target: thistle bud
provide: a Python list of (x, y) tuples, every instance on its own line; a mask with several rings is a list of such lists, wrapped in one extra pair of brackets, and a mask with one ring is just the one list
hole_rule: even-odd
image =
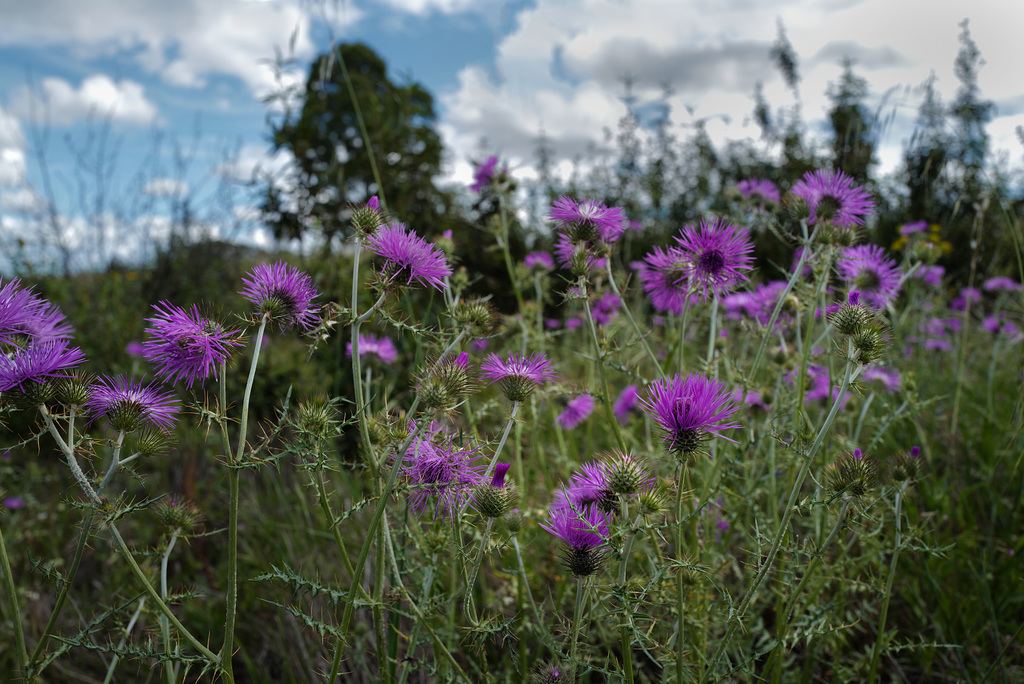
[(457, 304), (451, 314), (458, 324), (464, 328), (471, 337), (477, 338), (490, 336), (494, 328), (497, 320), (496, 314), (488, 302), (479, 298), (475, 298), (462, 301)]
[(158, 455), (166, 452), (173, 442), (171, 435), (161, 430), (147, 428), (130, 434), (126, 443), (127, 450), (133, 454), (137, 453), (142, 457), (149, 457)]
[(856, 353), (856, 361), (863, 365), (879, 360), (883, 355), (888, 346), (888, 335), (886, 329), (875, 323), (870, 323), (864, 325), (857, 331), (850, 338)]
[(84, 371), (76, 370), (68, 377), (60, 379), (56, 384), (56, 399), (64, 405), (75, 407), (85, 404), (89, 398), (89, 389), (95, 381), (95, 375)]
[(875, 459), (864, 457), (860, 449), (855, 449), (852, 454), (845, 454), (827, 469), (825, 476), (825, 484), (827, 489), (835, 495), (842, 494), (858, 498), (864, 496), (878, 481), (878, 465)]
[(892, 467), (892, 479), (897, 482), (915, 479), (919, 472), (921, 463), (920, 458), (920, 447), (914, 446), (909, 452), (903, 451), (897, 454)]
[(516, 535), (522, 529), (524, 521), (524, 517), (518, 508), (513, 508), (504, 515), (502, 519), (510, 535)]
[(296, 426), (300, 431), (315, 439), (325, 439), (330, 433), (335, 423), (336, 407), (325, 395), (317, 395), (312, 398), (299, 404)]
[(503, 516), (513, 508), (519, 499), (519, 493), (514, 484), (505, 482), (505, 477), (512, 464), (498, 463), (493, 477), (490, 483), (482, 483), (477, 486), (474, 492), (475, 507), (487, 518), (499, 518)]
[(644, 463), (627, 454), (615, 452), (606, 464), (607, 480), (607, 485), (611, 492), (618, 495), (626, 495), (635, 494), (651, 488), (653, 484), (653, 478), (647, 470)]
[(153, 510), (160, 524), (164, 526), (168, 535), (175, 535), (186, 538), (192, 535), (206, 519), (203, 513), (189, 500), (173, 498), (161, 501), (154, 506)]
[(851, 336), (859, 332), (874, 319), (873, 313), (859, 302), (860, 291), (852, 290), (848, 296), (848, 302), (841, 305), (827, 316), (835, 329), (842, 335)]
[(385, 221), (385, 215), (380, 210), (378, 197), (374, 196), (365, 204), (361, 206), (352, 208), (351, 219), (354, 231), (361, 237), (366, 237), (373, 234)]
[(418, 394), (425, 407), (435, 411), (450, 412), (455, 409), (460, 399), (475, 389), (475, 384), (469, 374), (468, 367), (468, 355), (465, 351), (454, 358), (432, 363), (429, 371), (419, 379)]

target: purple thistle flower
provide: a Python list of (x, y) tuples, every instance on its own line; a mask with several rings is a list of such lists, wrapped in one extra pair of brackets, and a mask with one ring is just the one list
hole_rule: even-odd
[(74, 333), (74, 329), (67, 321), (59, 307), (41, 298), (36, 298), (37, 308), (33, 315), (18, 326), (19, 330), (37, 343), (59, 340), (70, 340)]
[(85, 406), (95, 419), (104, 416), (115, 430), (122, 430), (132, 432), (147, 426), (167, 432), (173, 427), (177, 410), (174, 394), (165, 390), (155, 382), (145, 385), (129, 376), (122, 375), (115, 378), (101, 376), (92, 388), (91, 395)]
[(552, 367), (551, 362), (543, 353), (535, 352), (527, 356), (513, 352), (506, 361), (493, 353), (488, 356), (481, 365), (481, 372), (484, 377), (489, 378), (491, 384), (499, 381), (507, 398), (512, 401), (524, 401), (536, 387), (546, 382), (554, 381), (558, 375)]
[(492, 477), (491, 487), (502, 488), (505, 486), (505, 478), (508, 472), (511, 468), (511, 463), (497, 463), (495, 469), (495, 471)]
[(18, 333), (37, 315), (41, 300), (30, 288), (23, 288), (19, 279), (15, 278), (10, 280), (0, 288), (0, 342), (7, 342), (14, 335)]
[(540, 251), (530, 252), (525, 258), (524, 261), (525, 266), (529, 269), (537, 268), (541, 270), (545, 270), (549, 271), (554, 270), (555, 265), (554, 261), (549, 253)]
[(902, 225), (899, 229), (900, 236), (908, 236), (915, 233), (927, 230), (929, 224), (925, 221), (921, 220), (922, 221), (913, 222)]
[(958, 297), (952, 300), (950, 304), (950, 308), (955, 311), (965, 311), (969, 305), (981, 300), (982, 296), (981, 291), (976, 288), (970, 287), (964, 287), (961, 291)]
[(564, 429), (573, 429), (581, 423), (593, 412), (595, 405), (595, 399), (589, 394), (584, 393), (570, 400), (563, 411), (556, 419), (559, 425)]
[(864, 223), (862, 217), (870, 213), (874, 206), (874, 202), (869, 193), (862, 188), (853, 186), (853, 179), (841, 171), (822, 171), (806, 172), (802, 180), (797, 182), (792, 188), (792, 193), (806, 201), (810, 210), (808, 224), (815, 224), (819, 219), (829, 221), (840, 227), (847, 228)]
[(923, 266), (914, 272), (914, 277), (936, 288), (941, 287), (942, 278), (945, 272), (944, 267), (937, 265), (931, 266)]
[(581, 239), (592, 240), (588, 233), (594, 233), (602, 242), (611, 243), (617, 241), (626, 228), (627, 220), (622, 209), (617, 207), (610, 208), (598, 201), (589, 199), (578, 201), (562, 195), (554, 203), (549, 214), (549, 219), (557, 223), (556, 229), (564, 232), (568, 231), (573, 241)]
[(499, 160), (498, 156), (491, 155), (482, 163), (477, 166), (474, 175), (474, 183), (469, 187), (473, 192), (480, 193), (485, 186), (489, 185), (495, 174), (495, 170)]
[(729, 388), (724, 383), (697, 373), (691, 373), (684, 377), (677, 374), (657, 380), (648, 386), (646, 397), (640, 401), (641, 408), (667, 433), (664, 440), (668, 445), (669, 450), (688, 457), (699, 450), (701, 443), (713, 435), (735, 442), (722, 434), (723, 430), (741, 427), (739, 423), (729, 420), (739, 407), (731, 400)]
[(885, 256), (884, 250), (876, 245), (859, 245), (846, 248), (837, 262), (836, 267), (841, 279), (860, 291), (865, 301), (876, 308), (882, 309), (895, 300), (901, 291), (900, 271), (895, 262)]
[(23, 508), (25, 505), (25, 500), (20, 497), (8, 497), (3, 500), (3, 506), (10, 510), (17, 510)]
[(737, 184), (736, 188), (744, 198), (761, 207), (768, 203), (778, 204), (781, 200), (780, 194), (777, 187), (773, 182), (762, 179), (750, 179), (741, 181)]
[(380, 208), (378, 196), (374, 195), (366, 202), (365, 207), (378, 212)]
[(130, 356), (143, 357), (145, 356), (145, 347), (141, 342), (133, 340), (126, 345), (124, 352)]
[(256, 305), (261, 315), (269, 313), (271, 321), (276, 321), (282, 331), (294, 324), (304, 330), (310, 330), (318, 324), (317, 310), (312, 301), (320, 294), (310, 277), (302, 271), (281, 261), (271, 265), (262, 263), (253, 268), (243, 279), (244, 288), (239, 293), (246, 299)]
[(587, 576), (597, 571), (604, 559), (610, 532), (608, 526), (608, 516), (596, 506), (588, 506), (581, 510), (565, 506), (553, 506), (549, 511), (549, 520), (545, 523), (541, 523), (541, 527), (552, 534), (568, 547), (563, 555), (563, 561), (576, 577)]
[(874, 367), (865, 369), (860, 376), (865, 382), (876, 381), (880, 381), (888, 393), (894, 393), (898, 391), (901, 385), (902, 378), (900, 372), (894, 368), (886, 367)]
[(639, 390), (637, 385), (629, 385), (623, 389), (619, 396), (613, 404), (613, 412), (621, 424), (625, 424), (628, 418), (629, 414), (633, 412), (638, 403), (639, 397)]
[(405, 454), (404, 472), (415, 489), (410, 495), (410, 509), (420, 514), (425, 510), (431, 497), (435, 498), (434, 517), (450, 518), (458, 514), (470, 496), (473, 488), (482, 481), (484, 464), (478, 463), (479, 457), (474, 449), (456, 447), (448, 437), (442, 445), (435, 444), (425, 439), (421, 438), (414, 441)]
[(413, 280), (424, 286), (431, 286), (439, 290), (445, 289), (444, 278), (453, 274), (443, 251), (427, 242), (417, 234), (400, 223), (391, 223), (381, 228), (366, 240), (366, 245), (371, 252), (385, 259), (382, 277), (387, 283), (396, 280), (407, 270), (406, 284), (411, 284)]
[(986, 291), (995, 291), (999, 290), (1006, 291), (1020, 291), (1022, 286), (1011, 278), (1004, 276), (996, 276), (985, 281), (983, 288)]
[[(394, 363), (398, 357), (398, 353), (391, 339), (384, 337), (380, 337), (370, 334), (365, 335), (359, 334), (359, 354), (361, 358), (367, 355), (376, 355), (383, 363), (388, 364)], [(352, 356), (352, 342), (346, 343), (346, 355)]]
[(191, 388), (196, 380), (202, 381), (211, 375), (216, 377), (218, 367), (230, 357), (232, 347), (242, 345), (235, 331), (226, 330), (218, 323), (201, 315), (195, 304), (189, 312), (165, 301), (152, 306), (158, 314), (146, 320), (152, 325), (145, 330), (149, 337), (143, 344), (143, 356), (157, 366), (155, 371), (157, 375), (169, 382), (184, 381), (187, 388)]
[(564, 505), (553, 505), (549, 512), (549, 522), (541, 523), (541, 527), (551, 533), (571, 548), (591, 550), (606, 546), (607, 540), (610, 535), (607, 516), (596, 506), (587, 506), (581, 509), (574, 510), (572, 506)]
[[(640, 280), (655, 310), (681, 315), (685, 307), (688, 290), (687, 266), (688, 260), (682, 251), (674, 247), (662, 248), (657, 246), (653, 251), (644, 256), (639, 269)], [(691, 295), (691, 300), (697, 299)]]
[(67, 371), (85, 361), (85, 354), (77, 347), (69, 347), (69, 341), (62, 339), (32, 344), (26, 348), (17, 350), (12, 355), (0, 354), (0, 391), (6, 392), (18, 387), (23, 394), (35, 384), (43, 384), (52, 379), (70, 377)]
[(714, 217), (711, 221), (702, 220), (698, 228), (691, 225), (684, 226), (681, 236), (675, 238), (689, 264), (688, 269), (688, 278), (703, 303), (712, 297), (718, 298), (748, 278), (746, 272), (752, 268), (753, 260), (752, 252), (753, 246), (746, 231), (733, 224)]
[(621, 308), (621, 299), (612, 292), (606, 292), (601, 298), (595, 301), (592, 307), (592, 314), (597, 325), (604, 326), (609, 324), (618, 314), (618, 309)]

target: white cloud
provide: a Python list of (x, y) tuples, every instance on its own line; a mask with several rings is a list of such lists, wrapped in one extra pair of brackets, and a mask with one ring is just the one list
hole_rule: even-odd
[(189, 190), (189, 185), (186, 181), (167, 178), (157, 178), (147, 182), (143, 187), (142, 192), (151, 196), (172, 198), (181, 197), (187, 194)]
[(484, 3), (479, 0), (382, 0), (385, 4), (405, 12), (417, 15), (423, 15), (433, 11), (445, 14), (461, 12)]
[(291, 161), (291, 154), (281, 151), (272, 155), (265, 145), (256, 144), (243, 146), (233, 158), (217, 166), (214, 171), (222, 177), (242, 183), (246, 183), (256, 179), (268, 176), (276, 178), (280, 176), (287, 167)]
[(274, 56), (275, 46), (286, 56), (294, 34), (294, 54), (303, 69), (316, 50), (309, 33), (314, 19), (323, 19), (333, 28), (345, 28), (358, 20), (363, 14), (348, 1), (341, 10), (320, 12), (303, 2), (238, 2), (234, 0), (184, 0), (163, 3), (96, 0), (84, 4), (77, 0), (48, 0), (47, 2), (5, 3), (0, 31), (0, 45), (55, 45), (70, 48), (85, 59), (101, 56), (128, 55), (149, 72), (158, 74), (169, 84), (186, 87), (201, 87), (211, 75), (228, 75), (240, 78), (256, 96), (262, 96), (274, 87), (273, 69), (266, 62)]
[[(843, 57), (855, 59), (855, 70), (871, 87), (868, 108), (897, 106), (897, 117), (878, 148), (883, 170), (893, 168), (916, 120), (917, 95), (904, 95), (902, 89), (919, 86), (934, 70), (940, 95), (949, 103), (958, 89), (952, 66), (958, 50), (959, 23), (969, 12), (971, 34), (987, 62), (978, 75), (983, 97), (1019, 104), (1006, 114), (1020, 113), (1024, 104), (1012, 99), (1022, 93), (1017, 65), (1024, 61), (1024, 45), (1014, 34), (1024, 22), (1024, 4), (1007, 5), (1003, 0), (976, 0), (967, 6), (953, 0), (937, 0), (929, 4), (927, 21), (922, 21), (920, 4), (911, 0), (871, 0), (827, 3), (808, 0), (736, 0), (681, 2), (674, 0), (541, 0), (518, 13), (513, 31), (499, 42), (493, 69), (470, 65), (460, 72), (457, 89), (442, 95), (443, 113), (440, 129), (455, 157), (454, 176), (468, 179), (470, 157), (480, 157), (480, 139), (515, 166), (533, 164), (537, 136), (542, 127), (553, 146), (556, 164), (601, 153), (607, 147), (604, 128), (614, 132), (626, 108), (622, 99), (627, 79), (637, 104), (656, 102), (668, 87), (674, 133), (684, 138), (696, 119), (716, 119), (707, 129), (715, 142), (758, 137), (759, 130), (749, 122), (755, 82), (763, 82), (765, 95), (773, 109), (794, 103), (770, 57), (780, 19), (797, 54), (803, 112), (812, 134), (824, 129), (828, 86), (839, 79)], [(1007, 121), (992, 127), (1008, 140)]]
[(0, 188), (18, 186), (24, 182), (26, 171), (26, 163), (24, 151), (13, 147), (0, 147)]
[(27, 186), (22, 187), (0, 193), (0, 207), (6, 210), (14, 213), (29, 214), (38, 214), (45, 210), (48, 203), (41, 195), (32, 188)]
[(31, 116), (34, 110), (38, 115), (40, 99), (45, 109), (48, 123), (59, 126), (69, 125), (81, 119), (110, 117), (114, 121), (133, 124), (148, 124), (158, 121), (157, 107), (145, 97), (143, 85), (129, 80), (114, 81), (105, 74), (95, 74), (84, 79), (77, 89), (64, 79), (51, 77), (43, 79), (37, 92), (25, 89), (15, 99), (13, 109), (23, 117)]

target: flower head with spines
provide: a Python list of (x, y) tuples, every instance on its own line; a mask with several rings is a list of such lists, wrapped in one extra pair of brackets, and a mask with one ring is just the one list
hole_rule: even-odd
[(385, 287), (399, 284), (410, 285), (414, 281), (423, 286), (430, 286), (443, 291), (446, 287), (444, 279), (452, 275), (452, 270), (443, 251), (425, 240), (415, 232), (398, 222), (384, 225), (366, 240), (367, 249), (385, 261), (379, 276), (380, 283)]
[(244, 288), (238, 293), (257, 307), (256, 319), (268, 314), (270, 322), (276, 322), (282, 331), (295, 325), (305, 331), (315, 328), (319, 321), (317, 309), (313, 302), (320, 294), (309, 275), (302, 271), (289, 265), (281, 260), (272, 265), (264, 263), (259, 264), (243, 277)]
[(201, 382), (211, 375), (217, 376), (218, 367), (225, 363), (231, 355), (231, 348), (242, 344), (237, 332), (225, 328), (211, 318), (202, 315), (196, 305), (187, 310), (163, 301), (152, 306), (157, 315), (145, 320), (151, 324), (146, 330), (148, 337), (143, 343), (143, 353), (145, 358), (156, 365), (156, 375), (170, 382), (183, 381), (189, 389), (197, 380)]

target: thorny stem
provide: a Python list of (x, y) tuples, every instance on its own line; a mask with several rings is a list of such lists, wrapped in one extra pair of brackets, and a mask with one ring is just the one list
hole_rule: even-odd
[[(681, 568), (677, 570), (676, 583), (676, 595), (678, 616), (676, 638), (676, 659), (675, 663), (676, 675), (676, 681), (681, 684), (684, 680), (685, 662), (684, 658), (685, 648), (685, 576)], [(677, 470), (676, 523), (676, 542), (677, 548), (676, 552), (680, 563), (685, 562), (685, 529), (683, 524), (684, 512), (684, 502), (687, 479), (687, 468), (683, 463), (679, 463)]]
[(805, 455), (802, 467), (794, 481), (784, 514), (774, 538), (767, 557), (759, 569), (736, 611), (731, 617), (729, 625), (699, 684), (704, 684), (716, 669), (732, 637), (740, 625), (745, 614), (770, 570), (777, 555), (796, 509), (796, 502), (813, 460), (832, 424), (839, 410), (850, 384), (859, 374), (860, 369), (852, 359), (852, 344), (848, 344), (848, 356), (843, 381), (832, 407), (810, 448)]

